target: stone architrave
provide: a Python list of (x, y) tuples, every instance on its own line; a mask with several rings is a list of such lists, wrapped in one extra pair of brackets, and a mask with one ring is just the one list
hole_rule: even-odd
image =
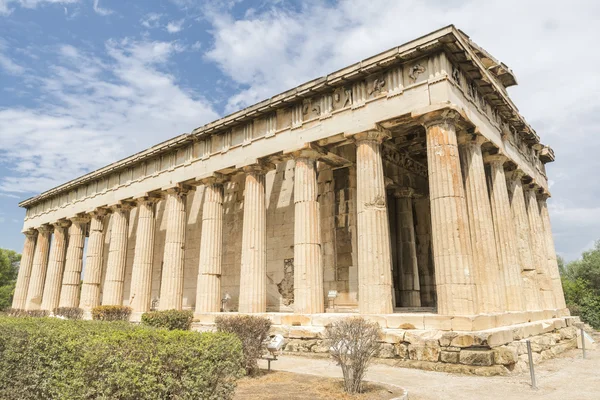
[(396, 206), (396, 222), (397, 230), (396, 237), (397, 257), (400, 274), (400, 304), (404, 307), (421, 307), (420, 285), (416, 245), (414, 226), (412, 199), (413, 194), (411, 190), (398, 190), (394, 193)]
[(71, 224), (69, 231), (69, 240), (65, 265), (65, 269), (62, 284), (59, 307), (78, 307), (80, 302), (80, 291), (81, 275), (83, 267), (83, 254), (85, 243), (87, 224), (89, 221), (89, 217), (76, 217), (71, 219)]
[(107, 211), (103, 208), (90, 213), (91, 218), (88, 245), (86, 251), (86, 255), (85, 268), (82, 286), (80, 303), (79, 307), (86, 311), (90, 311), (95, 307), (100, 305), (102, 279), (105, 222)]
[(223, 231), (223, 180), (219, 177), (211, 177), (204, 181), (204, 202), (202, 208), (202, 227), (200, 248), (195, 311), (199, 313), (208, 312), (219, 312), (221, 308), (221, 285), (222, 263)]
[(243, 216), (242, 248), (239, 301), (239, 312), (244, 313), (266, 312), (266, 215), (265, 192), (265, 168), (259, 165), (243, 167), (246, 174), (244, 195)]
[(146, 312), (150, 311), (151, 303), (152, 276), (154, 247), (155, 227), (155, 204), (158, 199), (151, 197), (146, 196), (136, 199), (138, 219), (137, 221), (136, 238), (133, 263), (129, 304), (133, 312)]
[(318, 195), (317, 174), (317, 159), (320, 153), (310, 150), (302, 150), (294, 154), (295, 162), (294, 187), (294, 207), (295, 211), (294, 230), (294, 312), (307, 314), (324, 313), (323, 270), (320, 224), (320, 206), (317, 200)]
[(473, 315), (477, 313), (476, 289), (473, 273), (472, 252), (466, 202), (457, 142), (456, 125), (459, 114), (453, 110), (444, 110), (423, 116), (422, 120), (426, 130), (427, 151), (431, 212), (433, 250), (438, 302), (438, 313), (444, 315)]
[(184, 269), (185, 232), (186, 228), (186, 201), (187, 189), (179, 187), (167, 189), (165, 214), (167, 219), (167, 224), (164, 253), (159, 305), (159, 310), (167, 310), (172, 309), (181, 310), (183, 303)]
[(126, 266), (128, 231), (128, 218), (131, 207), (129, 204), (118, 204), (111, 207), (112, 211), (111, 222), (111, 228), (108, 257), (102, 297), (102, 305), (122, 305), (123, 301), (124, 285)]
[(358, 250), (359, 309), (361, 314), (388, 314), (393, 312), (392, 293), (392, 266), (389, 224), (381, 149), (382, 142), (391, 136), (388, 132), (376, 130), (357, 133), (354, 137), (356, 142), (357, 152), (356, 166), (357, 174), (357, 216)]
[(518, 169), (507, 174), (508, 182), (512, 193), (511, 206), (511, 210), (516, 232), (515, 240), (521, 272), (523, 293), (526, 311), (541, 310), (536, 275), (536, 270), (533, 258), (529, 224), (525, 202), (522, 180), (524, 172)]
[(504, 286), (504, 280), (501, 274), (497, 254), (491, 208), (481, 146), (487, 140), (481, 135), (462, 134), (458, 139), (462, 174), (464, 183), (473, 255), (474, 275), (477, 292), (478, 306), (479, 312), (488, 313), (504, 311), (506, 302), (504, 290), (500, 289)]
[(419, 271), (420, 294), (421, 298), (421, 306), (426, 307), (435, 307), (435, 275), (432, 262), (431, 233), (430, 199), (426, 197), (418, 197), (414, 199), (414, 207), (416, 220), (415, 231), (417, 246), (417, 259)]
[(511, 213), (509, 196), (506, 181), (506, 177), (504, 167), (504, 163), (508, 160), (505, 156), (498, 154), (496, 155), (485, 155), (485, 161), (490, 165), (489, 185), (496, 246), (499, 262), (504, 279), (505, 290), (507, 303), (505, 308), (509, 311), (524, 311), (525, 307), (522, 284), (521, 271), (519, 264), (518, 255), (514, 238), (516, 234), (514, 222)]
[(44, 288), (41, 309), (53, 312), (53, 310), (59, 306), (59, 302), (63, 275), (64, 271), (67, 246), (66, 229), (69, 225), (69, 221), (61, 221), (54, 224), (53, 239), (51, 245), (49, 260)]
[(25, 241), (22, 253), (16, 285), (12, 305), (12, 309), (24, 309), (26, 304), (27, 292), (31, 275), (35, 250), (37, 236), (38, 234), (37, 230), (31, 229), (23, 233), (25, 234)]
[(548, 271), (552, 282), (556, 308), (561, 309), (566, 308), (565, 300), (556, 254), (547, 204), (547, 195), (543, 195), (537, 199), (540, 211), (540, 214), (543, 226), (543, 234), (547, 248), (546, 254), (548, 261)]
[(49, 251), (52, 232), (53, 228), (48, 225), (42, 225), (38, 230), (38, 236), (33, 261), (30, 280), (27, 292), (27, 296), (25, 304), (25, 310), (38, 310), (40, 309), (43, 296), (44, 286), (49, 256)]

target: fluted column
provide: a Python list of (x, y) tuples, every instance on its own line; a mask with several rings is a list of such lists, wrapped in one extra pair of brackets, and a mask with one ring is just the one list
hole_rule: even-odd
[(516, 235), (515, 238), (516, 246), (521, 272), (523, 293), (525, 304), (525, 309), (529, 311), (541, 309), (539, 299), (536, 275), (536, 270), (533, 259), (529, 224), (523, 189), (522, 178), (524, 175), (523, 171), (517, 169), (507, 175), (507, 180), (511, 189), (512, 194), (511, 205), (511, 212), (515, 226)]
[(295, 154), (294, 195), (295, 216), (294, 223), (294, 313), (324, 313), (323, 270), (321, 247), (320, 216), (320, 206), (317, 200), (318, 194), (316, 160), (320, 154), (310, 150), (304, 150)]
[(481, 135), (462, 134), (459, 138), (459, 149), (466, 199), (473, 256), (474, 275), (477, 292), (478, 304), (478, 312), (489, 313), (504, 311), (506, 301), (505, 296), (503, 278), (500, 271), (496, 248), (490, 201), (489, 197), (481, 147), (486, 139)]
[(566, 307), (565, 299), (559, 270), (557, 260), (554, 242), (552, 234), (549, 212), (547, 206), (547, 195), (542, 195), (538, 200), (540, 210), (540, 214), (543, 226), (543, 234), (547, 248), (546, 254), (548, 261), (548, 270), (553, 286), (553, 291), (556, 308), (561, 309), (567, 308)]
[(71, 224), (69, 231), (69, 239), (63, 279), (59, 305), (61, 307), (78, 307), (80, 302), (80, 288), (81, 276), (83, 265), (83, 253), (85, 242), (87, 224), (89, 221), (89, 217), (76, 217), (71, 219)]
[(22, 253), (16, 285), (12, 304), (12, 308), (17, 309), (24, 309), (26, 304), (27, 292), (29, 285), (35, 250), (37, 236), (38, 232), (34, 229), (29, 230), (24, 232), (25, 236), (25, 241)]
[(404, 307), (421, 307), (419, 274), (417, 256), (412, 203), (412, 191), (408, 190), (398, 190), (395, 192), (396, 212), (396, 222), (397, 230), (396, 232), (398, 265), (400, 270), (400, 304)]
[(69, 225), (69, 221), (61, 221), (54, 224), (53, 240), (52, 240), (48, 266), (44, 288), (41, 309), (52, 312), (59, 304), (63, 274), (65, 265), (65, 259), (67, 247), (66, 233), (66, 229)]
[(381, 150), (381, 143), (389, 137), (389, 133), (375, 130), (358, 133), (355, 137), (357, 149), (357, 158), (356, 162), (357, 176), (357, 211), (358, 257), (359, 305), (360, 314), (387, 314), (393, 312), (392, 295), (392, 266), (389, 225)]
[(184, 269), (184, 253), (186, 220), (185, 201), (187, 190), (178, 187), (167, 190), (165, 214), (167, 219), (167, 224), (163, 262), (163, 268), (160, 293), (159, 310), (165, 310), (174, 309), (181, 310), (183, 301)]
[(416, 220), (415, 229), (417, 248), (417, 258), (419, 274), (421, 305), (425, 307), (433, 307), (436, 305), (435, 284), (435, 274), (432, 261), (431, 238), (431, 227), (430, 200), (426, 197), (418, 197), (414, 199), (414, 207)]
[(504, 164), (508, 159), (502, 155), (487, 155), (484, 160), (490, 164), (489, 185), (496, 246), (500, 266), (504, 279), (506, 299), (507, 300), (506, 307), (508, 311), (525, 311), (521, 273), (515, 239), (516, 234), (515, 225), (511, 213), (509, 197), (506, 182), (506, 178), (504, 168)]
[(223, 184), (221, 179), (215, 178), (210, 178), (204, 182), (205, 187), (204, 194), (204, 200), (202, 210), (202, 226), (197, 284), (196, 301), (196, 312), (219, 312), (221, 309), (221, 281), (222, 267), (223, 223)]
[(439, 313), (445, 315), (474, 315), (477, 311), (476, 291), (473, 273), (472, 254), (464, 186), (462, 180), (455, 125), (458, 114), (450, 109), (441, 113), (424, 116), (423, 123), (426, 128), (427, 151), (431, 212), (433, 249)]
[(155, 227), (155, 204), (157, 199), (148, 196), (136, 199), (138, 216), (136, 234), (136, 238), (133, 263), (129, 305), (134, 312), (149, 312), (151, 304), (152, 274)]
[(127, 204), (119, 204), (111, 207), (113, 213), (111, 217), (111, 228), (108, 257), (104, 284), (103, 288), (102, 305), (122, 305), (123, 301), (124, 285), (126, 266), (128, 231), (128, 217), (131, 206)]
[(95, 307), (100, 305), (103, 263), (104, 243), (105, 217), (108, 212), (102, 208), (91, 213), (90, 229), (87, 249), (86, 254), (85, 269), (82, 286), (80, 303), (79, 307), (86, 311), (90, 311)]
[(38, 236), (33, 261), (29, 285), (28, 287), (25, 305), (25, 310), (40, 310), (42, 300), (46, 274), (48, 263), (50, 243), (52, 231), (52, 227), (48, 225), (42, 225), (38, 230)]
[(535, 263), (537, 284), (539, 291), (540, 306), (544, 309), (556, 309), (553, 291), (553, 284), (551, 278), (548, 273), (548, 259), (546, 254), (547, 248), (546, 239), (543, 230), (543, 223), (540, 216), (540, 212), (537, 200), (537, 189), (534, 185), (530, 185), (525, 191), (525, 196), (527, 204), (527, 211), (530, 228), (532, 251)]
[(243, 168), (246, 173), (244, 196), (241, 272), (239, 302), (239, 312), (246, 313), (266, 312), (266, 215), (265, 192), (265, 170), (259, 166), (249, 166)]

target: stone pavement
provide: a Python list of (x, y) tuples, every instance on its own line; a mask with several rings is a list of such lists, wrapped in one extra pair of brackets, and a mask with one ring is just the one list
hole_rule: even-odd
[[(581, 356), (581, 350), (571, 350), (558, 357), (536, 366), (536, 376), (539, 390), (531, 390), (528, 372), (507, 376), (481, 377), (394, 367), (378, 364), (372, 365), (367, 374), (367, 380), (401, 386), (407, 389), (411, 400), (476, 399), (500, 399), (504, 400), (519, 399), (542, 399), (546, 400), (561, 399), (596, 400), (600, 398), (600, 351), (589, 351), (585, 360)], [(279, 357), (278, 361), (272, 363), (272, 369), (298, 373), (341, 378), (341, 370), (331, 359), (317, 359), (288, 355)], [(261, 367), (266, 368), (266, 361), (261, 361)]]

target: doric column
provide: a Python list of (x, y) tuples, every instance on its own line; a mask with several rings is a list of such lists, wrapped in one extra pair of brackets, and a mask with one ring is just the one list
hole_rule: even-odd
[(316, 159), (320, 156), (317, 152), (309, 150), (303, 150), (295, 153), (294, 194), (295, 217), (294, 222), (294, 313), (324, 313), (323, 270), (321, 248), (320, 215), (320, 206), (317, 200), (318, 195)]
[(41, 306), (47, 267), (48, 263), (50, 243), (52, 231), (52, 227), (48, 225), (42, 225), (38, 230), (38, 236), (33, 261), (30, 280), (27, 292), (25, 307), (26, 310), (39, 310)]
[(516, 233), (515, 226), (511, 212), (504, 168), (504, 163), (508, 160), (504, 155), (486, 155), (485, 160), (490, 166), (489, 185), (493, 220), (497, 253), (500, 266), (504, 279), (505, 290), (507, 303), (506, 302), (507, 311), (524, 311), (525, 307), (522, 284), (521, 271), (519, 264), (515, 239)]
[(482, 135), (461, 134), (459, 138), (459, 150), (465, 191), (473, 257), (474, 275), (477, 292), (478, 304), (478, 311), (484, 313), (503, 312), (505, 301), (503, 277), (500, 272), (496, 248), (491, 209), (482, 154), (481, 145), (486, 141)]
[(85, 242), (87, 224), (89, 221), (89, 217), (76, 217), (71, 219), (71, 224), (69, 231), (69, 239), (63, 279), (59, 305), (61, 307), (78, 307), (80, 302), (80, 288), (81, 276), (83, 265), (83, 253)]
[(390, 137), (388, 132), (374, 130), (360, 133), (354, 136), (357, 148), (357, 158), (356, 162), (357, 176), (357, 211), (359, 306), (360, 313), (367, 314), (387, 314), (393, 312), (392, 295), (392, 266), (389, 225), (381, 150), (381, 143)]
[(167, 220), (167, 225), (164, 250), (163, 265), (159, 306), (159, 310), (165, 310), (174, 309), (181, 310), (183, 301), (184, 269), (184, 253), (185, 239), (186, 217), (185, 202), (187, 190), (179, 187), (167, 189), (165, 213)]
[(118, 204), (111, 207), (112, 212), (111, 221), (111, 227), (108, 257), (104, 285), (103, 288), (102, 305), (122, 305), (123, 301), (124, 283), (126, 267), (128, 232), (128, 218), (131, 207), (129, 204)]
[(547, 245), (543, 230), (543, 224), (540, 215), (537, 199), (537, 189), (534, 185), (530, 185), (525, 191), (525, 197), (527, 204), (527, 212), (529, 221), (531, 245), (536, 272), (536, 276), (539, 293), (540, 306), (544, 309), (552, 309), (556, 308), (554, 298), (552, 281), (547, 271), (548, 263), (548, 259), (546, 253), (547, 249)]
[(414, 199), (414, 207), (416, 220), (415, 229), (417, 248), (417, 259), (419, 271), (419, 276), (421, 305), (425, 307), (434, 307), (436, 302), (435, 297), (435, 273), (433, 268), (431, 244), (431, 227), (430, 200), (426, 197), (418, 197)]
[(535, 266), (533, 260), (529, 224), (522, 183), (523, 171), (518, 169), (507, 174), (508, 182), (512, 193), (511, 206), (511, 212), (515, 226), (516, 235), (515, 238), (516, 246), (521, 272), (523, 293), (525, 304), (525, 309), (529, 311), (540, 309), (539, 297), (537, 285)]
[(66, 233), (66, 229), (69, 225), (69, 221), (60, 221), (53, 224), (54, 230), (49, 259), (42, 300), (41, 309), (52, 312), (59, 304), (64, 267), (65, 267), (65, 259), (67, 247)]
[(86, 311), (90, 311), (95, 307), (100, 306), (103, 262), (105, 221), (107, 212), (105, 209), (100, 209), (90, 213), (91, 220), (88, 244), (86, 252), (85, 271), (82, 286), (80, 303), (79, 307)]
[(22, 253), (16, 285), (12, 304), (12, 308), (17, 309), (24, 309), (26, 304), (27, 292), (29, 285), (35, 250), (37, 236), (38, 232), (34, 229), (29, 230), (24, 232), (25, 236), (25, 241)]
[(260, 166), (248, 166), (243, 168), (246, 174), (244, 196), (241, 272), (239, 302), (239, 312), (247, 313), (266, 312), (266, 215), (265, 192), (265, 170)]
[(221, 285), (222, 263), (223, 228), (223, 181), (218, 177), (213, 177), (204, 181), (204, 200), (202, 210), (202, 225), (196, 298), (196, 306), (195, 310), (197, 313), (208, 312), (219, 312), (221, 309)]
[(433, 250), (439, 313), (443, 315), (472, 315), (477, 313), (476, 291), (473, 274), (472, 253), (465, 195), (457, 145), (456, 129), (455, 124), (459, 114), (451, 110), (444, 111), (425, 116), (423, 123), (426, 129), (427, 151), (431, 212)]
[(558, 266), (554, 242), (552, 234), (549, 212), (547, 206), (547, 195), (543, 195), (538, 198), (538, 202), (540, 210), (540, 214), (543, 226), (543, 234), (547, 248), (546, 254), (548, 261), (548, 270), (553, 286), (553, 291), (556, 308), (561, 309), (566, 308), (566, 304), (559, 271)]
[(396, 233), (397, 263), (399, 267), (400, 274), (400, 304), (404, 307), (421, 307), (420, 289), (420, 285), (415, 237), (412, 202), (412, 190), (398, 190), (394, 193), (396, 206)]
[(145, 196), (136, 199), (138, 216), (136, 234), (136, 238), (133, 263), (129, 305), (134, 312), (149, 312), (151, 303), (152, 275), (155, 227), (155, 204), (158, 199), (151, 197)]

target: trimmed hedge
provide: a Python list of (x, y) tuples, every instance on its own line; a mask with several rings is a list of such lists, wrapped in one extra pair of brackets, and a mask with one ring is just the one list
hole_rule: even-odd
[(102, 305), (104, 306), (99, 306), (92, 309), (92, 316), (93, 320), (108, 321), (128, 321), (132, 311), (132, 307), (117, 305)]
[(56, 316), (64, 317), (65, 318), (74, 320), (78, 320), (82, 319), (84, 312), (84, 310), (80, 308), (74, 307), (58, 307), (53, 310), (53, 314)]
[(122, 322), (77, 321), (43, 318), (20, 318), (0, 317), (0, 398), (4, 400), (57, 399), (118, 399), (122, 400), (169, 399), (232, 399), (237, 379), (243, 374), (241, 343), (234, 335), (222, 333), (202, 333), (151, 329)]
[(158, 328), (162, 328), (170, 330), (189, 330), (193, 320), (193, 311), (182, 311), (172, 309), (174, 310), (169, 310), (149, 312), (142, 315), (141, 322), (146, 325)]
[(50, 314), (47, 310), (28, 310), (20, 309), (10, 308), (6, 310), (6, 314), (12, 317), (33, 317), (37, 318), (46, 317)]

